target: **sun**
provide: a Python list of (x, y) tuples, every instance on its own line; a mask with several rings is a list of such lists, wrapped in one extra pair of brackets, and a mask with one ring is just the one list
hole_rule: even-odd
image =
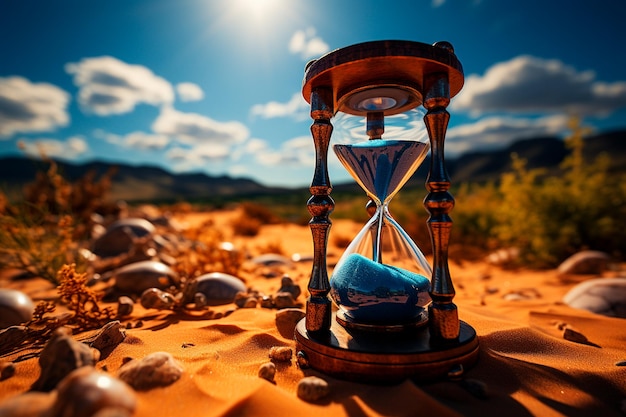
[(244, 23), (262, 26), (267, 26), (277, 18), (281, 13), (282, 8), (281, 5), (285, 0), (234, 0), (232, 3), (232, 12), (236, 14)]

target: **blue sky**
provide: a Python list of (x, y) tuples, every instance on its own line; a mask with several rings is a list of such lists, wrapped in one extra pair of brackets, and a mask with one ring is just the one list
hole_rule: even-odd
[[(503, 147), (513, 139), (543, 134), (566, 135), (568, 115), (576, 114), (597, 131), (626, 127), (626, 28), (626, 2), (619, 0), (573, 1), (432, 0), (377, 1), (369, 0), (38, 0), (0, 0), (0, 156), (44, 153), (73, 162), (96, 160), (160, 166), (175, 172), (188, 171), (253, 178), (267, 185), (301, 186), (310, 184), (313, 164), (313, 146), (309, 131), (310, 117), (300, 91), (304, 65), (309, 60), (331, 50), (356, 43), (382, 39), (401, 39), (432, 43), (443, 39), (451, 42), (465, 69), (465, 89), (452, 101), (446, 151), (450, 157), (469, 150)], [(332, 155), (330, 170), (333, 183), (349, 178)]]

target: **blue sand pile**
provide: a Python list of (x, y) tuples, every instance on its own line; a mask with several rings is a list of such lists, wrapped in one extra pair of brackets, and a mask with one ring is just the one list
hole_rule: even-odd
[(331, 279), (331, 296), (347, 315), (359, 322), (368, 323), (383, 323), (388, 324), (408, 322), (415, 318), (423, 311), (423, 307), (430, 301), (428, 291), (430, 284), (429, 279), (422, 275), (405, 270), (397, 267), (375, 262), (359, 254), (350, 254), (336, 267)]

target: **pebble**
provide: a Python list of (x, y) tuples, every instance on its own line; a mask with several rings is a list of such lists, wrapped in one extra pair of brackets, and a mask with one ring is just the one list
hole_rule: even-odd
[(15, 364), (12, 362), (0, 362), (0, 381), (3, 381), (11, 377), (15, 374)]
[(542, 297), (540, 292), (536, 289), (532, 288), (524, 288), (522, 289), (518, 289), (507, 293), (501, 296), (505, 301), (518, 301), (531, 300), (538, 299)]
[(587, 280), (577, 285), (568, 292), (563, 298), (563, 302), (571, 307), (589, 311), (594, 313), (613, 317), (626, 318), (626, 278), (598, 278)]
[(259, 369), (258, 374), (259, 377), (271, 382), (274, 382), (274, 378), (276, 373), (276, 368), (275, 364), (271, 362), (267, 362), (267, 363), (262, 364)]
[(30, 391), (16, 396), (0, 402), (0, 416), (7, 417), (33, 417), (48, 416), (48, 413), (56, 397), (53, 393), (46, 393), (34, 391)]
[(285, 275), (281, 280), (281, 286), (277, 293), (285, 292), (290, 293), (293, 297), (294, 301), (299, 297), (301, 293), (301, 289), (299, 285), (295, 284), (293, 280), (289, 276)]
[(6, 289), (0, 288), (0, 329), (9, 328), (7, 327), (18, 325), (31, 320), (34, 309), (34, 304), (30, 297), (24, 293), (20, 291), (12, 289)]
[(276, 313), (275, 319), (275, 323), (277, 328), (279, 332), (282, 336), (290, 339), (294, 337), (295, 328), (298, 322), (305, 317), (306, 313), (302, 310), (294, 308), (287, 308), (281, 310)]
[(563, 338), (566, 340), (577, 343), (584, 344), (589, 344), (589, 341), (585, 335), (574, 329), (568, 326), (567, 326), (563, 328)]
[(574, 274), (593, 274), (600, 275), (605, 271), (610, 260), (610, 256), (604, 252), (588, 250), (590, 251), (581, 251), (569, 257), (558, 266), (558, 273), (563, 275)]
[(117, 269), (113, 274), (115, 278), (115, 288), (122, 293), (139, 294), (149, 288), (157, 288), (163, 290), (172, 286), (176, 286), (179, 282), (179, 275), (170, 267), (160, 261), (142, 261), (123, 266)]
[(273, 253), (269, 253), (267, 254), (260, 255), (251, 259), (252, 263), (265, 266), (292, 266), (292, 260), (282, 255)]
[(327, 382), (319, 377), (313, 376), (309, 376), (300, 380), (297, 386), (297, 396), (301, 399), (305, 401), (317, 401), (327, 396), (330, 392), (329, 386)]
[(157, 288), (149, 288), (144, 291), (141, 295), (140, 302), (143, 307), (147, 309), (158, 309), (160, 310), (169, 309), (174, 306), (176, 301), (173, 295), (167, 292), (161, 290)]
[(136, 395), (130, 387), (122, 381), (107, 374), (88, 367), (84, 367), (71, 373), (59, 384), (57, 397), (52, 409), (51, 415), (67, 417), (91, 417), (106, 409), (126, 411), (126, 415), (132, 415), (137, 405)]
[(111, 224), (102, 235), (95, 239), (92, 246), (92, 252), (103, 258), (112, 257), (128, 253), (135, 246), (135, 242), (140, 238), (149, 239), (155, 232), (155, 227), (152, 223), (145, 219), (139, 218), (125, 218), (117, 221)]
[(223, 305), (233, 303), (238, 292), (246, 292), (246, 284), (239, 278), (232, 275), (220, 272), (214, 272), (205, 274), (191, 280), (185, 287), (183, 297), (186, 303), (194, 302), (195, 294), (202, 293), (206, 298), (206, 305), (211, 306)]
[(24, 341), (28, 339), (29, 335), (29, 329), (24, 326), (12, 326), (5, 329), (0, 329), (0, 354), (8, 353), (8, 352), (21, 345)]
[(32, 386), (32, 390), (39, 391), (48, 392), (54, 389), (58, 383), (74, 370), (86, 366), (93, 367), (96, 362), (94, 355), (90, 347), (83, 343), (74, 340), (66, 329), (60, 328), (55, 331), (55, 335), (48, 341), (41, 353), (39, 359), (39, 364), (41, 368), (41, 372), (39, 377)]
[(272, 346), (269, 351), (269, 358), (274, 361), (281, 362), (290, 362), (293, 354), (292, 348), (285, 346)]
[(132, 360), (126, 363), (118, 370), (118, 377), (127, 383), (137, 390), (148, 390), (156, 387), (169, 386), (180, 378), (183, 372), (182, 366), (167, 352), (155, 352), (147, 356), (140, 360)]
[(298, 306), (298, 304), (295, 300), (292, 294), (288, 292), (279, 292), (274, 295), (273, 300), (274, 306), (278, 309), (288, 308), (292, 308)]
[(133, 312), (134, 308), (134, 301), (130, 297), (126, 296), (122, 296), (118, 298), (117, 317), (126, 317), (130, 316)]
[(126, 334), (120, 322), (116, 320), (108, 323), (102, 327), (96, 335), (93, 341), (88, 345), (91, 347), (96, 349), (101, 352), (105, 350), (112, 350), (126, 338)]
[(518, 260), (520, 253), (519, 248), (507, 248), (503, 249), (500, 249), (493, 252), (486, 256), (485, 261), (493, 265), (498, 265), (502, 266), (514, 263)]

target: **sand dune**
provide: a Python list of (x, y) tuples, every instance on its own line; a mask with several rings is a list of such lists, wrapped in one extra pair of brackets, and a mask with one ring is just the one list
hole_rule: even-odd
[[(126, 358), (141, 358), (155, 351), (169, 352), (185, 368), (181, 379), (167, 387), (137, 392), (138, 404), (135, 415), (139, 417), (170, 416), (313, 416), (530, 416), (621, 416), (626, 412), (626, 368), (617, 364), (626, 360), (626, 327), (624, 319), (610, 318), (567, 307), (560, 302), (563, 295), (578, 282), (589, 277), (560, 278), (555, 271), (508, 271), (480, 262), (451, 263), (451, 271), (457, 290), (456, 302), (461, 318), (477, 329), (480, 345), (479, 364), (466, 372), (464, 381), (441, 381), (428, 384), (417, 384), (407, 381), (391, 386), (381, 386), (342, 381), (311, 370), (302, 371), (294, 361), (278, 364), (274, 385), (257, 376), (259, 366), (268, 361), (268, 350), (274, 346), (296, 347), (293, 338), (281, 334), (275, 324), (276, 310), (262, 308), (238, 309), (217, 321), (169, 311), (147, 310), (138, 305), (128, 321), (127, 339), (95, 365), (114, 375)], [(279, 241), (287, 255), (312, 252), (308, 227), (290, 225), (264, 226), (259, 236), (244, 240), (249, 250)], [(15, 375), (0, 382), (0, 404), (28, 390), (40, 372), (36, 357), (24, 359), (29, 352), (22, 350), (5, 355), (1, 361), (16, 361)], [(296, 386), (304, 375), (317, 375), (328, 381), (331, 393), (319, 402), (309, 403), (296, 397)], [(1, 285), (21, 289), (36, 299), (52, 297), (55, 291), (49, 284), (36, 279), (13, 281), (4, 278)], [(245, 277), (248, 285), (269, 294), (280, 287), (280, 278), (264, 278), (250, 269)], [(300, 262), (285, 270), (304, 290), (307, 285), (311, 262)], [(349, 235), (357, 231), (358, 225), (338, 220), (333, 227), (333, 233)], [(585, 337), (587, 342), (565, 340), (562, 330), (566, 327)], [(203, 217), (190, 215), (180, 220), (195, 225)], [(341, 249), (331, 247), (330, 265), (341, 253)], [(230, 305), (213, 308), (225, 312), (235, 307)], [(228, 216), (216, 220), (228, 225)], [(140, 320), (144, 326), (135, 327)]]

